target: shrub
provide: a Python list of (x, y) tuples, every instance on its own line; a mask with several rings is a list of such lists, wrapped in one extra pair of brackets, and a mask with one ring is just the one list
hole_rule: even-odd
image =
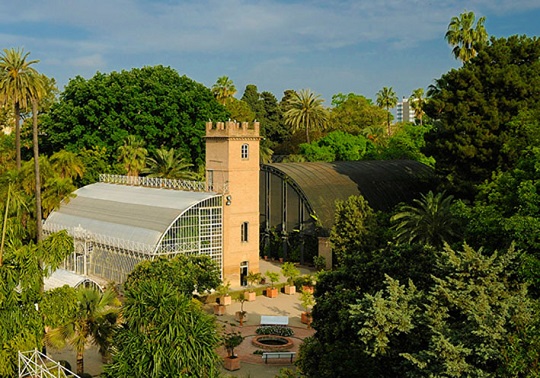
[(259, 335), (274, 335), (286, 337), (293, 336), (294, 332), (290, 327), (286, 326), (261, 326), (257, 328), (256, 333)]

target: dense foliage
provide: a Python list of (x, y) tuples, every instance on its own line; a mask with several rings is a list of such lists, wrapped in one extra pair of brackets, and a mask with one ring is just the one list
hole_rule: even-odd
[(460, 69), (452, 70), (438, 79), (430, 92), (432, 96), (427, 105), (426, 112), (430, 118), (436, 120), (434, 129), (427, 135), (426, 154), (435, 157), (438, 171), (448, 178), (453, 186), (452, 190), (471, 195), (474, 185), (490, 178), (492, 172), (498, 169), (507, 170), (514, 166), (521, 153), (527, 146), (538, 145), (540, 136), (537, 122), (531, 123), (525, 112), (529, 110), (537, 111), (540, 103), (540, 93), (537, 89), (540, 85), (540, 39), (534, 38), (513, 36), (506, 39), (492, 39), (490, 45), (480, 50), (477, 57), (473, 58)]
[(88, 81), (79, 76), (69, 82), (60, 96), (59, 102), (53, 106), (43, 124), (43, 147), (50, 153), (64, 148), (71, 151), (79, 151), (83, 149), (106, 148), (110, 163), (116, 160), (114, 155), (128, 135), (136, 135), (144, 140), (149, 151), (153, 151), (163, 146), (179, 150), (197, 166), (204, 162), (204, 147), (205, 122), (209, 120), (222, 121), (228, 118), (228, 113), (224, 107), (218, 103), (209, 89), (168, 67), (156, 66), (106, 74), (98, 73)]

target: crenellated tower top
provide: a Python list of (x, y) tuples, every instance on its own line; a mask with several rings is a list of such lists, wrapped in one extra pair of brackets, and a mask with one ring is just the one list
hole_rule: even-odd
[(252, 122), (254, 123), (244, 122), (228, 121), (226, 122), (219, 122), (215, 123), (209, 122), (206, 123), (206, 137), (209, 138), (234, 138), (236, 137), (245, 139), (246, 138), (260, 138), (260, 126), (259, 122)]

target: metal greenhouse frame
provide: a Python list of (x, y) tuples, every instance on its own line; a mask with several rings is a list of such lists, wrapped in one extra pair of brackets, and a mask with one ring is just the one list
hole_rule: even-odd
[[(148, 188), (149, 182), (145, 182), (145, 187), (100, 183), (87, 186), (78, 190), (75, 197), (62, 205), (58, 211), (52, 213), (45, 223), (44, 230), (49, 233), (65, 229), (74, 239), (74, 251), (64, 262), (62, 268), (103, 282), (123, 283), (129, 274), (138, 263), (160, 257), (172, 257), (180, 254), (189, 255), (206, 255), (216, 262), (222, 273), (223, 251), (223, 231), (222, 196), (215, 193), (162, 189), (163, 179), (154, 182), (159, 188)], [(196, 188), (192, 184), (191, 189), (201, 190), (200, 186)], [(122, 180), (116, 175), (113, 179)]]

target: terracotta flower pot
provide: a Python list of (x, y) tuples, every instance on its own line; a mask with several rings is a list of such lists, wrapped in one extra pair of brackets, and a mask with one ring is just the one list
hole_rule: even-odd
[(232, 297), (229, 295), (224, 296), (220, 297), (220, 304), (223, 305), (228, 306), (226, 305), (231, 305), (232, 301)]
[(223, 305), (219, 304), (215, 304), (214, 307), (214, 314), (220, 316), (225, 314), (226, 307)]
[(233, 357), (226, 357), (224, 360), (224, 368), (227, 370), (232, 371), (239, 370), (240, 368), (240, 358), (239, 358), (235, 356)]
[(251, 302), (256, 300), (256, 292), (254, 292), (246, 291), (244, 295), (245, 295), (246, 301)]
[(289, 286), (284, 286), (284, 292), (285, 294), (292, 295), (296, 293), (296, 287), (293, 285)]
[(276, 298), (278, 295), (278, 289), (276, 288), (270, 288), (266, 289), (266, 296), (270, 298)]
[(312, 321), (312, 317), (311, 313), (306, 312), (302, 312), (301, 315), (301, 321), (303, 324), (307, 324), (308, 326), (309, 327)]

